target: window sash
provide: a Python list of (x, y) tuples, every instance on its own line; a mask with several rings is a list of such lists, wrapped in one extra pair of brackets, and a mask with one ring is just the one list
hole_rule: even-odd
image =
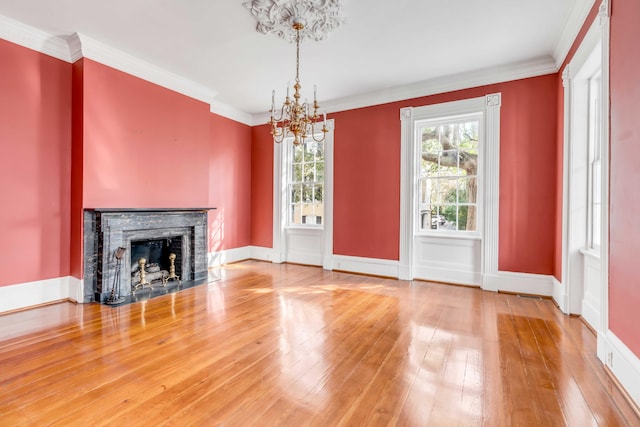
[[(417, 217), (417, 233), (475, 233), (479, 233), (479, 173), (478, 169), (481, 163), (480, 153), (482, 130), (482, 112), (432, 119), (415, 123), (416, 138), (421, 142), (416, 144), (417, 178), (417, 198), (418, 202)], [(438, 140), (434, 143), (435, 138), (423, 140), (422, 136), (424, 132), (442, 126), (446, 129), (437, 133)], [(475, 157), (475, 173), (468, 173), (469, 165), (460, 164), (465, 154)], [(466, 230), (467, 222), (462, 225), (460, 221), (465, 220), (471, 209), (473, 209), (475, 218), (472, 230)], [(470, 200), (471, 196), (468, 189), (461, 189), (465, 181), (470, 182), (475, 180), (475, 200)], [(444, 156), (456, 156), (455, 165), (442, 164)], [(443, 149), (442, 131), (447, 133), (451, 148)], [(424, 154), (431, 155), (437, 161), (430, 161), (423, 158)], [(425, 170), (427, 162), (432, 164), (431, 171)], [(446, 222), (442, 223), (442, 213), (446, 213)], [(466, 198), (460, 195), (463, 190), (467, 191)], [(464, 141), (466, 131), (466, 147)], [(424, 219), (431, 217), (431, 221)], [(445, 190), (449, 193), (444, 195)]]
[[(292, 141), (284, 141), (287, 145), (286, 159), (287, 163), (286, 184), (286, 223), (288, 227), (306, 227), (315, 228), (322, 227), (324, 210), (324, 142), (308, 141), (299, 146), (293, 146)], [(316, 147), (318, 151), (310, 154), (307, 150), (306, 143)], [(311, 198), (305, 198), (305, 188), (311, 188)], [(294, 191), (300, 190), (300, 196), (294, 197)], [(322, 165), (322, 174), (319, 170), (319, 165)], [(321, 192), (318, 200), (318, 188)], [(318, 181), (319, 176), (323, 179)]]

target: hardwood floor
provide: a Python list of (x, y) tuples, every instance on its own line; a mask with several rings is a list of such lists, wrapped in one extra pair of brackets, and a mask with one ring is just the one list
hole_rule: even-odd
[(248, 261), (220, 269), (222, 280), (142, 302), (114, 308), (102, 305), (63, 303), (0, 316), (0, 426), (60, 425), (65, 426), (131, 425), (318, 426), (639, 426), (640, 421), (612, 383), (595, 354), (595, 338), (580, 319), (562, 315), (551, 301), (425, 282), (408, 282), (326, 271), (319, 268)]

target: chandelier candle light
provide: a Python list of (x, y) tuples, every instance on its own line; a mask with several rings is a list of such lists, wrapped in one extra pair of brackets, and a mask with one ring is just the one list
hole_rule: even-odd
[[(288, 84), (286, 97), (280, 111), (279, 117), (276, 117), (275, 100), (275, 89), (272, 93), (271, 116), (268, 123), (271, 125), (271, 133), (275, 142), (280, 143), (288, 136), (293, 136), (293, 141), (294, 145), (298, 145), (304, 142), (304, 140), (310, 136), (315, 142), (323, 142), (328, 131), (326, 124), (326, 113), (323, 114), (323, 118), (322, 135), (317, 139), (314, 131), (314, 123), (320, 122), (320, 117), (318, 113), (319, 105), (317, 101), (316, 87), (314, 84), (314, 97), (312, 106), (305, 98), (304, 103), (300, 103), (301, 94), (300, 93), (301, 86), (299, 77), (300, 37), (300, 32), (305, 26), (305, 21), (301, 18), (297, 17), (293, 19), (293, 28), (296, 32), (296, 74), (294, 87), (293, 101), (289, 95), (289, 89)], [(310, 115), (310, 109), (314, 110)]]

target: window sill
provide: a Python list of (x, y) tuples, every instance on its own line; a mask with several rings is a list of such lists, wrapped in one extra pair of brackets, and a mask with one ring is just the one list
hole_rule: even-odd
[(310, 230), (323, 230), (323, 225), (314, 225), (310, 224), (308, 225), (295, 225), (287, 226), (286, 225), (285, 230), (301, 231)]
[(446, 231), (421, 231), (416, 233), (416, 237), (429, 237), (449, 239), (477, 240), (483, 240), (480, 234), (476, 232), (468, 232)]

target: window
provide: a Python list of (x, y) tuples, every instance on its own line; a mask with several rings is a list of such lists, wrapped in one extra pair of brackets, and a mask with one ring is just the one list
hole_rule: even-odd
[(482, 117), (480, 113), (476, 114), (417, 122), (416, 127), (419, 146), (418, 209), (418, 222), (419, 230), (431, 230), (478, 231), (477, 205), (480, 125)]
[(589, 201), (588, 224), (589, 222), (589, 248), (599, 251), (601, 243), (601, 232), (602, 210), (601, 193), (602, 187), (601, 164), (601, 117), (600, 113), (601, 109), (600, 101), (601, 83), (601, 78), (600, 69), (588, 80), (589, 92), (589, 110), (588, 114), (589, 122), (589, 175), (588, 179), (589, 191), (588, 197)]
[(323, 225), (324, 203), (324, 142), (306, 141), (302, 144), (296, 145), (289, 143), (289, 165), (287, 176), (287, 189), (289, 209), (288, 220), (288, 225)]

